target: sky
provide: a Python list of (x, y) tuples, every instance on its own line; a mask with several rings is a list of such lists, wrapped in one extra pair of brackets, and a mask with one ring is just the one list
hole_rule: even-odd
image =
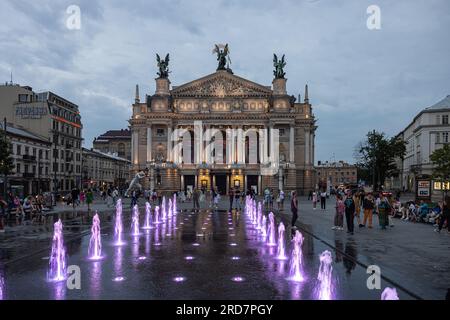
[[(404, 129), (419, 111), (450, 95), (450, 0), (299, 0), (273, 1), (251, 0), (130, 1), (106, 0), (101, 1), (81, 0), (38, 1), (0, 0), (0, 82), (8, 82), (12, 71), (14, 83), (31, 86), (36, 92), (49, 90), (79, 105), (83, 126), (84, 147), (91, 147), (93, 138), (108, 130), (126, 128), (130, 117), (136, 83), (140, 85), (141, 98), (146, 94), (154, 94), (157, 68), (154, 54), (170, 54), (171, 85), (179, 85), (214, 72), (218, 64), (212, 52), (215, 43), (228, 43), (234, 74), (264, 85), (271, 85), (273, 74), (273, 53), (286, 55), (287, 90), (290, 95), (303, 95), (305, 83), (309, 85), (309, 97), (317, 122), (315, 159), (323, 161), (343, 160), (353, 164), (355, 146), (362, 140), (367, 132), (376, 129), (392, 137)], [(67, 22), (72, 16), (66, 9), (73, 4), (80, 7), (80, 29), (67, 28)], [(366, 22), (373, 14), (366, 11), (371, 4), (380, 8), (380, 29), (369, 29)]]

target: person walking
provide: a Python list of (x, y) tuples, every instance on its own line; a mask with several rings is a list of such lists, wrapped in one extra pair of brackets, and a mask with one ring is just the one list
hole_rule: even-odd
[(334, 219), (334, 226), (331, 228), (334, 230), (343, 230), (343, 219), (345, 211), (345, 206), (343, 201), (341, 195), (337, 195), (336, 198), (336, 207), (335, 205), (336, 211)]
[(361, 197), (359, 192), (356, 192), (355, 197), (354, 195), (355, 209), (355, 213), (357, 221), (359, 228), (364, 227), (364, 226), (361, 222), (360, 216), (361, 206)]
[(316, 210), (317, 200), (317, 193), (314, 191), (312, 195), (313, 209), (314, 210)]
[(381, 193), (380, 198), (380, 202), (377, 208), (378, 212), (377, 210), (379, 220), (379, 224), (381, 228), (381, 229), (385, 230), (386, 228), (389, 224), (389, 218), (388, 218), (391, 208), (391, 204), (390, 206), (389, 202), (383, 193)]
[(198, 190), (196, 187), (193, 191), (193, 211), (199, 210), (200, 209), (199, 200), (200, 195)]
[(279, 208), (277, 209), (281, 210), (284, 210), (284, 206), (285, 194), (283, 190), (280, 190), (279, 193)]
[(320, 198), (321, 208), (322, 210), (326, 210), (326, 198), (327, 194), (325, 190), (323, 190), (320, 194)]
[(370, 192), (368, 195), (364, 197), (363, 204), (364, 217), (363, 218), (363, 225), (365, 228), (367, 221), (368, 223), (368, 228), (372, 229), (372, 224), (373, 212), (375, 205), (374, 201), (373, 196)]
[(80, 199), (80, 203), (83, 207), (84, 206), (86, 199), (86, 195), (85, 190), (81, 190), (79, 197)]
[(294, 233), (294, 229), (296, 229), (295, 224), (298, 218), (298, 205), (297, 192), (295, 191), (293, 191), (291, 199), (291, 211), (292, 215), (291, 226), (292, 233)]
[(93, 193), (91, 189), (88, 189), (87, 193), (86, 194), (86, 202), (88, 207), (88, 211), (89, 211), (92, 209), (90, 208), (93, 201)]
[(0, 233), (4, 233), (5, 232), (4, 225), (4, 218), (7, 210), (8, 204), (3, 198), (3, 197), (0, 196)]
[(355, 204), (352, 195), (351, 191), (348, 191), (346, 198), (344, 202), (346, 219), (347, 227), (347, 233), (350, 233), (352, 236), (354, 233), (354, 224)]
[(229, 195), (229, 211), (231, 212), (233, 208), (234, 194), (233, 190), (231, 189), (230, 188)]
[(439, 221), (438, 228), (437, 228), (433, 231), (439, 232), (442, 230), (445, 220), (447, 223), (447, 228), (449, 235), (450, 233), (450, 196), (447, 196), (441, 205), (441, 210), (442, 214), (440, 219)]

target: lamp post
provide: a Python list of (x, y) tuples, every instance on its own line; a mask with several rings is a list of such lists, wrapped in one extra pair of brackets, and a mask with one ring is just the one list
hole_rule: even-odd
[[(6, 170), (5, 169), (4, 178), (4, 199), (6, 199), (7, 195), (8, 178)], [(3, 122), (4, 138), (3, 136), (4, 140), (5, 146), (7, 142), (7, 120), (5, 116)]]

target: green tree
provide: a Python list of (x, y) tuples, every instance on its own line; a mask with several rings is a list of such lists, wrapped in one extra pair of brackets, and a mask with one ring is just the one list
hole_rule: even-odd
[(443, 197), (447, 195), (446, 183), (450, 181), (450, 144), (446, 144), (441, 148), (436, 150), (430, 155), (430, 159), (434, 166), (433, 172), (432, 176), (436, 181), (441, 182)]
[(381, 185), (384, 185), (385, 179), (389, 177), (397, 176), (399, 173), (399, 169), (397, 166), (396, 159), (403, 159), (406, 152), (406, 142), (396, 138), (389, 138), (383, 133), (373, 130), (368, 133), (365, 140), (358, 144), (356, 151), (357, 165), (362, 172), (366, 172), (372, 183), (374, 190), (379, 190)]
[(14, 167), (13, 160), (11, 156), (11, 145), (8, 140), (7, 138), (4, 130), (0, 130), (0, 173), (4, 178), (4, 194), (6, 194), (7, 180), (7, 175), (11, 174)]

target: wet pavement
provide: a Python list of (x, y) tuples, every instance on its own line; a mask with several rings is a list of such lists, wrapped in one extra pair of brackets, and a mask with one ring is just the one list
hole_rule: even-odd
[[(3, 299), (317, 299), (319, 256), (324, 250), (330, 250), (333, 258), (333, 299), (380, 299), (381, 290), (368, 290), (366, 284), (367, 277), (366, 270), (358, 261), (361, 255), (351, 241), (336, 240), (333, 244), (338, 250), (316, 236), (316, 228), (304, 223), (300, 226), (305, 237), (302, 249), (304, 258), (303, 269), (306, 281), (299, 283), (287, 280), (289, 271), (289, 261), (280, 261), (275, 258), (276, 248), (267, 246), (245, 214), (235, 211), (229, 213), (222, 207), (215, 211), (204, 209), (199, 212), (184, 211), (151, 230), (143, 230), (140, 236), (131, 236), (130, 211), (124, 211), (124, 221), (126, 246), (114, 246), (112, 223), (112, 212), (104, 212), (101, 216), (102, 227), (103, 259), (99, 261), (89, 261), (87, 256), (90, 234), (90, 216), (76, 224), (76, 218), (68, 219), (65, 225), (64, 234), (68, 257), (67, 264), (79, 266), (81, 273), (81, 289), (68, 289), (66, 282), (51, 283), (46, 280), (51, 238), (36, 240), (16, 239), (22, 250), (21, 255), (16, 251), (2, 247), (2, 265), (0, 273), (0, 292)], [(414, 299), (415, 295), (397, 288), (400, 299)], [(391, 282), (382, 279), (381, 288), (392, 286)], [(286, 245), (288, 256), (292, 246), (287, 235)], [(141, 206), (141, 224), (144, 219), (144, 211)], [(190, 206), (180, 204), (180, 208)], [(287, 218), (281, 215), (278, 220)], [(25, 247), (28, 254), (23, 255)], [(47, 229), (46, 234), (52, 234)]]

